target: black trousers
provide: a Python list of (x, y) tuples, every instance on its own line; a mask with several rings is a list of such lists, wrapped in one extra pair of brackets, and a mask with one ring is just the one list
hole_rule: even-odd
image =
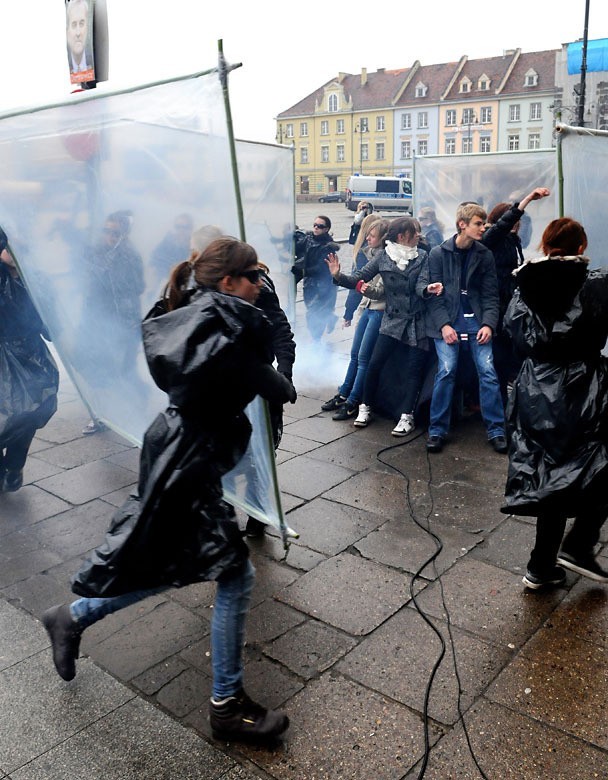
[(568, 534), (563, 539), (567, 518), (553, 513), (539, 515), (537, 519), (535, 547), (532, 551), (528, 565), (528, 569), (535, 574), (541, 575), (550, 572), (556, 564), (557, 555), (560, 549), (578, 558), (590, 555), (599, 539), (601, 528), (606, 519), (606, 511), (586, 510), (577, 516)]
[(20, 470), (24, 467), (29, 449), (36, 432), (36, 427), (24, 429), (17, 437), (12, 437), (8, 445), (0, 444), (0, 474), (7, 470)]
[(378, 387), (381, 371), (393, 353), (399, 351), (403, 356), (403, 364), (405, 368), (405, 379), (399, 415), (414, 412), (424, 377), (424, 370), (427, 362), (428, 354), (425, 350), (407, 345), (392, 337), (379, 333), (367, 370), (363, 393), (363, 403), (372, 406)]

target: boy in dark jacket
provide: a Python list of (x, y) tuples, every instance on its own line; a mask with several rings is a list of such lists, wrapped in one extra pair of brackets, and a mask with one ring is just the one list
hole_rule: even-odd
[(496, 452), (505, 453), (507, 449), (505, 434), (504, 410), (493, 362), (491, 340), (498, 324), (499, 310), (498, 286), (493, 255), (481, 242), (487, 214), (478, 204), (467, 203), (458, 208), (456, 216), (457, 234), (431, 250), (428, 265), (428, 279), (421, 274), (420, 289), (425, 290), (429, 283), (442, 282), (444, 292), (438, 296), (423, 295), (427, 302), (427, 333), (434, 341), (438, 362), (431, 403), (429, 434), (426, 447), (429, 452), (441, 452), (449, 431), (452, 402), (461, 342), (468, 342), (478, 375), (481, 411), (490, 443)]

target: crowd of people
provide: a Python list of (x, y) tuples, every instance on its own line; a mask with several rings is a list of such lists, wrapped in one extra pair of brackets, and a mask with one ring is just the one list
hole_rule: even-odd
[[(536, 540), (523, 582), (533, 591), (565, 582), (565, 568), (607, 584), (608, 576), (593, 554), (608, 510), (605, 488), (608, 471), (608, 361), (600, 354), (608, 336), (608, 278), (589, 271), (584, 227), (568, 217), (552, 221), (542, 234), (542, 258), (524, 261), (518, 228), (527, 205), (550, 194), (538, 187), (519, 202), (498, 204), (488, 215), (478, 203), (462, 202), (455, 215), (456, 232), (446, 239), (432, 207), (421, 208), (419, 217), (380, 218), (367, 203), (356, 215), (351, 234), (354, 259), (350, 274), (342, 273), (328, 216), (316, 216), (311, 232), (296, 232), (294, 275), (303, 285), (307, 327), (315, 343), (334, 328), (337, 286), (350, 289), (342, 322), (347, 329), (356, 321), (346, 375), (336, 394), (321, 407), (339, 421), (351, 420), (357, 429), (369, 425), (379, 399), (381, 373), (396, 359), (406, 377), (399, 389), (399, 414), (391, 434), (402, 438), (414, 431), (421, 388), (428, 371), (435, 365), (426, 450), (440, 453), (450, 433), (459, 362), (467, 351), (477, 372), (480, 410), (489, 443), (497, 453), (510, 453), (504, 512), (536, 517)], [(152, 421), (142, 443), (138, 489), (113, 516), (105, 541), (88, 558), (71, 581), (77, 600), (49, 608), (43, 615), (57, 672), (65, 681), (74, 678), (83, 631), (105, 616), (164, 590), (208, 579), (218, 582), (211, 631), (213, 686), (209, 708), (212, 731), (217, 738), (263, 742), (278, 738), (289, 726), (288, 716), (252, 701), (244, 689), (242, 652), (245, 620), (255, 573), (232, 507), (223, 500), (221, 479), (243, 455), (252, 431), (244, 409), (257, 394), (268, 401), (275, 449), (281, 440), (283, 405), (298, 398), (292, 381), (297, 344), (268, 270), (251, 246), (210, 225), (192, 234), (192, 219), (182, 213), (153, 258), (159, 272), (163, 266), (162, 245), (172, 269), (162, 295), (141, 324), (145, 357), (154, 382), (168, 395), (167, 408)], [(26, 456), (36, 430), (46, 424), (56, 409), (58, 372), (44, 340), (50, 338), (27, 293), (5, 234), (0, 231), (0, 358), (13, 361), (14, 373), (2, 378), (0, 405), (0, 493), (20, 489)], [(107, 217), (99, 244), (92, 250), (96, 268), (91, 284), (142, 289), (141, 259), (129, 242), (129, 216), (119, 211)], [(136, 299), (105, 315), (125, 319), (130, 332), (140, 313)], [(252, 536), (263, 534), (264, 524), (250, 516), (245, 533)], [(120, 273), (137, 275), (128, 284), (118, 276), (119, 256), (126, 256)], [(124, 341), (121, 361), (132, 361), (132, 342)], [(173, 266), (177, 251), (190, 253)], [(575, 523), (564, 537), (568, 517)], [(14, 392), (25, 384), (28, 395)]]

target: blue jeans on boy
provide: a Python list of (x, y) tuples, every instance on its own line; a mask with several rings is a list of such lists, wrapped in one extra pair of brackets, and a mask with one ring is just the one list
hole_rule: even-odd
[[(212, 694), (215, 701), (224, 699), (237, 693), (242, 687), (243, 666), (242, 661), (242, 650), (244, 641), (245, 621), (255, 577), (255, 570), (250, 560), (247, 560), (240, 572), (226, 576), (220, 576), (217, 581), (217, 588), (211, 626), (211, 654), (213, 677)], [(168, 586), (136, 591), (110, 598), (82, 598), (75, 601), (70, 605), (70, 612), (80, 629), (84, 629), (106, 616), (151, 596), (166, 591)]]
[[(434, 340), (438, 361), (437, 373), (435, 377), (430, 410), (429, 436), (438, 436), (445, 439), (449, 431), (451, 417), (453, 394), (456, 377), (460, 347), (460, 341), (449, 345), (440, 338)], [(504, 409), (498, 381), (493, 362), (492, 344), (479, 345), (474, 334), (469, 337), (468, 342), (479, 379), (479, 390), (481, 413), (486, 427), (489, 440), (505, 435)]]
[(339, 394), (347, 399), (350, 404), (355, 405), (359, 404), (362, 398), (365, 379), (367, 368), (377, 340), (384, 311), (380, 310), (373, 310), (366, 308), (362, 313), (356, 327), (351, 348), (349, 363), (344, 381), (338, 390)]

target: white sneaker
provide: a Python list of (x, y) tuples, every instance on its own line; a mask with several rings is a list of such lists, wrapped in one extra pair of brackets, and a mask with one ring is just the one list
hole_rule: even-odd
[(371, 415), (371, 408), (369, 405), (361, 404), (360, 403), (359, 408), (358, 415), (354, 422), (354, 426), (359, 427), (366, 427), (370, 421)]
[(402, 414), (400, 419), (397, 423), (395, 427), (392, 431), (392, 435), (400, 437), (405, 436), (415, 428), (414, 418), (413, 414)]

